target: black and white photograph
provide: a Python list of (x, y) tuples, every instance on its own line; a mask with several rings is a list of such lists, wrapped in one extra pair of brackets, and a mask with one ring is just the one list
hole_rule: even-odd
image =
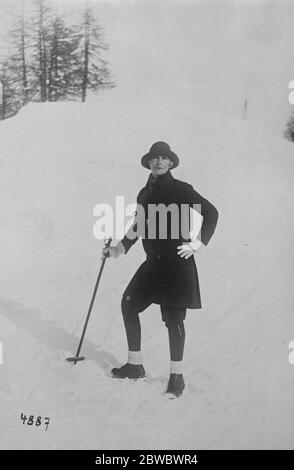
[[(294, 450), (294, 194), (294, 2), (283, 0), (0, 0), (0, 450), (97, 451), (95, 464), (129, 466), (127, 451), (150, 452), (139, 464), (196, 464), (198, 450)], [(117, 461), (112, 460), (111, 451), (117, 451)]]

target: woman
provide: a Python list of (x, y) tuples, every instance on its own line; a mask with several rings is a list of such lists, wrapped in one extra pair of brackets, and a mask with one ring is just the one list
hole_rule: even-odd
[[(121, 304), (128, 345), (128, 362), (121, 367), (112, 369), (111, 374), (113, 378), (122, 378), (137, 379), (145, 377), (141, 349), (141, 328), (139, 314), (153, 303), (160, 304), (162, 319), (168, 329), (170, 352), (170, 375), (166, 392), (173, 397), (181, 396), (185, 387), (183, 375), (183, 356), (185, 341), (185, 331), (184, 322), (186, 315), (186, 309), (201, 309), (201, 300), (197, 270), (193, 254), (197, 251), (202, 244), (207, 245), (215, 230), (218, 218), (218, 212), (214, 206), (193, 189), (191, 185), (172, 177), (171, 170), (179, 165), (179, 159), (166, 142), (156, 142), (142, 158), (141, 163), (144, 168), (151, 170), (146, 186), (140, 190), (137, 199), (137, 215), (133, 225), (126, 235), (116, 246), (103, 249), (103, 254), (115, 258), (122, 254), (126, 254), (134, 243), (141, 237), (146, 255), (146, 261), (140, 266), (124, 292)], [(190, 236), (190, 208), (200, 211), (203, 218), (201, 237), (192, 242)]]

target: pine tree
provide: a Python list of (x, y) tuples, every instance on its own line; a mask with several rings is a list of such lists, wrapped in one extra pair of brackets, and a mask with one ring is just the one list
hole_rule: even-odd
[[(0, 119), (16, 113), (25, 104), (29, 101), (34, 101), (38, 102), (81, 99), (86, 100), (88, 90), (97, 91), (106, 87), (113, 87), (114, 85), (110, 78), (110, 73), (103, 53), (109, 48), (104, 42), (103, 31), (96, 18), (93, 7), (90, 7), (87, 0), (83, 8), (80, 22), (73, 24), (73, 20), (54, 11), (52, 0), (31, 0), (31, 10), (24, 9), (25, 0), (22, 0), (22, 7), (14, 23), (9, 32), (9, 41), (7, 41), (7, 56), (0, 65), (0, 80), (2, 84), (2, 103), (0, 111)], [(30, 27), (27, 26), (28, 18), (30, 18)]]
[(75, 73), (75, 77), (80, 77), (81, 81), (81, 98), (83, 102), (86, 100), (87, 90), (97, 91), (102, 88), (113, 87), (114, 83), (111, 81), (107, 61), (102, 56), (102, 52), (108, 50), (108, 45), (105, 44), (103, 40), (103, 32), (102, 28), (98, 22), (94, 13), (93, 7), (90, 6), (88, 1), (86, 0), (83, 18), (82, 35), (82, 45), (80, 49), (80, 57), (78, 62), (79, 64)]
[(21, 77), (19, 76), (18, 61), (16, 63), (15, 56), (3, 62), (0, 77), (2, 84), (2, 98), (3, 102), (2, 107), (2, 117), (6, 118), (13, 115), (21, 108), (22, 100)]
[(67, 26), (66, 25), (62, 18), (55, 15), (55, 17), (51, 27), (50, 52), (49, 74), (48, 95), (49, 101), (67, 100), (75, 96), (75, 87), (72, 86), (73, 77), (72, 77), (75, 60), (75, 52), (78, 47), (80, 36), (76, 33), (76, 28)]
[(44, 102), (48, 100), (49, 69), (50, 57), (50, 51), (49, 47), (50, 43), (50, 26), (52, 22), (52, 16), (53, 14), (51, 6), (48, 0), (33, 0), (33, 16), (30, 34), (32, 39), (32, 49), (33, 51), (31, 59), (32, 69), (32, 85), (35, 90), (33, 100)]
[(27, 103), (29, 94), (27, 75), (27, 63), (26, 56), (27, 48), (26, 33), (25, 10), (24, 0), (22, 0), (22, 7), (20, 16), (19, 20), (20, 32), (19, 49), (21, 61), (21, 68), (22, 90), (23, 104)]
[(2, 113), (3, 117), (6, 117), (16, 113), (19, 108), (28, 102), (29, 98), (29, 91), (27, 73), (27, 48), (26, 25), (24, 5), (24, 0), (22, 2), (21, 10), (15, 14), (16, 15), (9, 32), (9, 40), (7, 40), (7, 46), (9, 50), (9, 54), (2, 64), (0, 78), (2, 82), (2, 98), (3, 96)]

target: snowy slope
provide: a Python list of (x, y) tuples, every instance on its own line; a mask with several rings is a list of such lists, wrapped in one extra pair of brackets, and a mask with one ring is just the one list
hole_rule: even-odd
[[(288, 361), (288, 343), (294, 336), (292, 279), (294, 274), (293, 251), (293, 208), (292, 185), (294, 174), (293, 150), (291, 144), (269, 134), (252, 123), (176, 102), (132, 103), (113, 90), (86, 104), (29, 104), (14, 118), (1, 122), (0, 131), (1, 152), (0, 163), (1, 200), (0, 243), (1, 270), (0, 275), (0, 339), (3, 344), (4, 363), (0, 367), (1, 396), (0, 407), (0, 448), (68, 449), (81, 448), (125, 449), (258, 448), (293, 448), (293, 400), (294, 370)], [(134, 202), (139, 188), (144, 184), (149, 173), (139, 166), (140, 157), (155, 140), (167, 140), (180, 156), (181, 164), (173, 175), (188, 182), (218, 207), (220, 217), (215, 236), (207, 247), (202, 247), (196, 259), (199, 272), (203, 306), (201, 311), (188, 311), (185, 374), (187, 388), (181, 400), (167, 401), (162, 394), (168, 378), (169, 358), (167, 334), (156, 305), (142, 315), (144, 361), (147, 372), (146, 380), (136, 384), (110, 379), (108, 373), (112, 367), (125, 362), (127, 350), (120, 310), (121, 295), (130, 277), (144, 257), (139, 241), (125, 257), (107, 261), (83, 349), (88, 361), (72, 366), (63, 359), (75, 352), (99, 267), (102, 242), (95, 240), (92, 232), (94, 223), (93, 208), (99, 202), (114, 203), (115, 195), (124, 195), (127, 203)], [(48, 430), (22, 424), (19, 417), (21, 413), (52, 418)]]

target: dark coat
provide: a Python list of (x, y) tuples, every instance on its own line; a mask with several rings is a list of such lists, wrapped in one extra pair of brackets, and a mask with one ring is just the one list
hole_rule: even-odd
[[(197, 204), (203, 218), (201, 230), (201, 240), (203, 244), (207, 245), (214, 232), (217, 223), (218, 213), (215, 207), (208, 201), (195, 191), (191, 185), (174, 178), (169, 170), (167, 173), (157, 178), (154, 183), (151, 173), (145, 187), (140, 190), (136, 202), (145, 208), (144, 220), (146, 232), (144, 238), (142, 237), (143, 246), (146, 254), (146, 260), (139, 268), (127, 287), (124, 295), (128, 296), (129, 300), (136, 309), (154, 303), (169, 307), (196, 309), (201, 308), (201, 301), (198, 276), (194, 256), (187, 259), (180, 257), (177, 252), (177, 247), (185, 242), (189, 241), (190, 218), (182, 208), (184, 204), (192, 207)], [(148, 232), (148, 204), (161, 204), (165, 205), (174, 204), (179, 208), (179, 233), (176, 237), (172, 229), (172, 219), (169, 213), (166, 222), (166, 239), (159, 239), (159, 219), (157, 218), (155, 224), (155, 238), (151, 238)], [(122, 241), (126, 253), (139, 238), (139, 234), (132, 239), (126, 234)], [(134, 223), (132, 230), (136, 230), (138, 224)]]

